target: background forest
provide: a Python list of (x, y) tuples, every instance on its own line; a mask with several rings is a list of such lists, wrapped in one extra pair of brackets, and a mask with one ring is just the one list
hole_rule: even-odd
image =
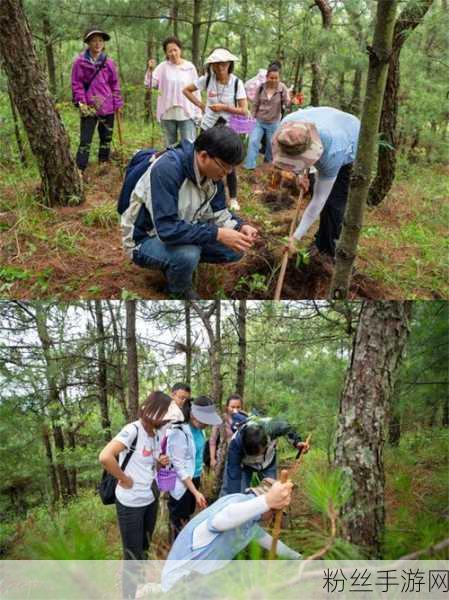
[[(106, 0), (100, 4), (89, 1), (24, 0), (24, 5), (40, 67), (46, 72), (49, 89), (69, 135), (72, 154), (78, 143), (79, 115), (71, 103), (70, 73), (73, 60), (82, 49), (82, 32), (94, 22), (112, 34), (106, 50), (118, 65), (125, 102), (122, 146), (115, 133), (115, 167), (101, 177), (93, 164), (84, 205), (59, 208), (40, 199), (37, 165), (15, 105), (4, 69), (0, 69), (0, 213), (0, 228), (5, 232), (4, 266), (0, 268), (0, 290), (11, 297), (34, 298), (55, 294), (64, 299), (79, 297), (162, 297), (156, 281), (144, 279), (140, 271), (123, 260), (115, 206), (125, 163), (134, 151), (142, 147), (163, 145), (161, 131), (155, 120), (156, 92), (144, 91), (143, 79), (148, 58), (164, 59), (161, 44), (166, 35), (178, 35), (184, 43), (184, 57), (193, 61), (199, 70), (211, 49), (224, 44), (241, 58), (235, 72), (245, 81), (277, 57), (283, 64), (283, 81), (304, 93), (305, 105), (330, 105), (360, 116), (368, 71), (367, 45), (372, 43), (377, 2), (373, 0), (276, 0), (270, 3), (257, 0), (192, 0), (142, 1)], [(447, 298), (447, 206), (443, 201), (449, 195), (447, 165), (449, 156), (447, 95), (449, 10), (447, 0), (399, 0), (391, 72), (387, 85), (388, 102), (384, 103), (379, 141), (379, 166), (374, 165), (369, 210), (361, 236), (358, 265), (375, 284), (359, 280), (355, 295), (371, 298)], [(273, 275), (258, 263), (224, 281), (213, 275), (201, 291), (204, 296), (270, 298)], [(257, 199), (268, 182), (241, 177), (242, 216), (265, 226), (265, 237), (282, 238), (289, 213), (274, 214)], [(325, 291), (302, 284), (285, 291), (286, 297), (326, 297)]]
[[(306, 556), (324, 549), (328, 558), (371, 556), (396, 558), (414, 553), (424, 557), (431, 547), (437, 557), (447, 557), (448, 519), (449, 406), (448, 391), (448, 304), (443, 302), (388, 303), (216, 302), (135, 302), (94, 301), (69, 304), (42, 302), (3, 302), (0, 307), (0, 430), (2, 442), (0, 449), (1, 479), (0, 485), (1, 547), (2, 558), (76, 558), (93, 559), (120, 558), (120, 547), (114, 509), (102, 505), (94, 490), (101, 474), (97, 453), (136, 413), (138, 403), (153, 389), (167, 390), (179, 380), (191, 383), (193, 395), (210, 394), (220, 407), (228, 394), (236, 391), (243, 395), (246, 409), (284, 418), (296, 426), (303, 438), (312, 433), (312, 450), (304, 458), (294, 478), (297, 483), (288, 526), (282, 537)], [(168, 549), (165, 502), (152, 548), (154, 557), (164, 558)], [(294, 451), (282, 439), (279, 445), (280, 465), (294, 469)], [(213, 494), (214, 474), (208, 473), (205, 484), (209, 498)], [(349, 481), (342, 476), (348, 468), (352, 474)], [(359, 514), (354, 528), (354, 506)]]

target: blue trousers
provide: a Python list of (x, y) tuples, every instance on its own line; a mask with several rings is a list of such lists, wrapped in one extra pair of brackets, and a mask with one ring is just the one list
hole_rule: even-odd
[(133, 259), (136, 264), (143, 267), (160, 269), (165, 273), (168, 283), (168, 292), (174, 294), (181, 294), (192, 288), (192, 279), (193, 273), (200, 262), (213, 263), (222, 263), (235, 262), (241, 259), (243, 255), (230, 249), (219, 242), (214, 242), (203, 246), (193, 245), (172, 245), (166, 244), (156, 237), (147, 237), (134, 251)]
[(247, 169), (255, 169), (260, 146), (263, 135), (266, 134), (265, 154), (264, 158), (265, 162), (272, 162), (272, 156), (271, 141), (274, 134), (279, 125), (279, 121), (274, 123), (269, 123), (257, 120), (255, 126), (250, 135), (247, 154), (243, 166)]
[(165, 135), (167, 145), (173, 145), (177, 143), (179, 133), (180, 141), (187, 140), (193, 142), (196, 137), (196, 129), (194, 121), (192, 119), (180, 120), (182, 121), (167, 119), (161, 119), (161, 126)]

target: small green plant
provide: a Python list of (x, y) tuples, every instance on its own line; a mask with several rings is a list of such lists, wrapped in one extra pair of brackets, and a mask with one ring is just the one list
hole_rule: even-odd
[(122, 289), (121, 294), (121, 299), (125, 301), (128, 300), (139, 300), (140, 298), (140, 296), (134, 292), (124, 289)]
[(85, 225), (105, 228), (114, 227), (118, 224), (118, 217), (115, 202), (108, 202), (94, 207), (84, 214), (82, 221)]
[(254, 273), (249, 276), (242, 276), (237, 283), (235, 290), (241, 292), (246, 292), (249, 294), (264, 294), (268, 292), (269, 287), (267, 279), (267, 276), (259, 273)]

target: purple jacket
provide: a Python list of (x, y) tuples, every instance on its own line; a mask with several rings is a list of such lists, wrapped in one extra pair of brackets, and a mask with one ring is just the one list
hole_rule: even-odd
[(72, 94), (74, 102), (88, 104), (96, 107), (97, 115), (102, 116), (114, 113), (123, 105), (123, 100), (121, 96), (120, 86), (116, 66), (112, 59), (107, 58), (103, 67), (93, 80), (87, 92), (84, 90), (96, 72), (96, 65), (89, 58), (88, 50), (78, 56), (73, 63), (72, 72)]

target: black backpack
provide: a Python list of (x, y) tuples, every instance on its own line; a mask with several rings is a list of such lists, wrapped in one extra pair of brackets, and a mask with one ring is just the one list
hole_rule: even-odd
[[(114, 504), (116, 499), (115, 492), (118, 481), (114, 476), (104, 469), (100, 484), (97, 486), (97, 490), (104, 505)], [(136, 425), (136, 436), (120, 467), (124, 472), (131, 457), (135, 450), (138, 438), (138, 429)]]

